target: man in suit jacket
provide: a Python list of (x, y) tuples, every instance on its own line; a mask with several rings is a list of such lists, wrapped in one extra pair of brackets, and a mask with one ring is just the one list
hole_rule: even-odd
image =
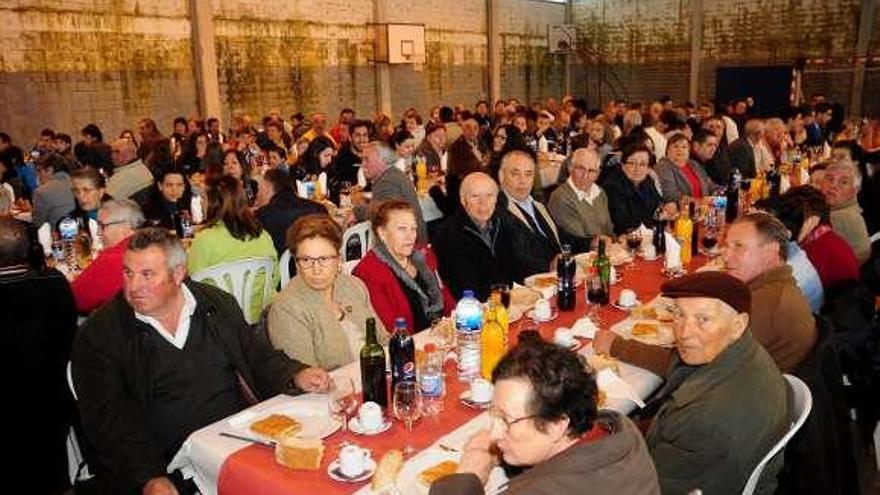
[(510, 232), (515, 265), (514, 280), (519, 281), (531, 275), (548, 271), (552, 261), (560, 252), (560, 244), (556, 225), (544, 205), (532, 198), (531, 193), (534, 180), (536, 164), (530, 154), (520, 151), (513, 151), (504, 156), (501, 162), (499, 177), (504, 194), (499, 196), (500, 205), (508, 210), (509, 216), (505, 219), (510, 225)]
[[(370, 202), (374, 205), (386, 200), (395, 199), (401, 200), (410, 204), (415, 212), (418, 229), (417, 243), (429, 243), (427, 228), (423, 218), (419, 201), (410, 177), (393, 165), (398, 160), (395, 152), (385, 143), (375, 141), (370, 143), (364, 148), (362, 168), (366, 177), (373, 184)], [(354, 216), (359, 221), (369, 220), (371, 209), (362, 196), (356, 195), (351, 199), (356, 205), (354, 209)]]
[(731, 166), (738, 169), (744, 178), (754, 178), (759, 170), (764, 170), (768, 163), (772, 163), (772, 156), (764, 144), (765, 123), (759, 119), (752, 119), (746, 122), (744, 132), (745, 136), (738, 139), (730, 145), (729, 151)]
[(49, 154), (40, 159), (37, 164), (37, 169), (40, 185), (35, 191), (33, 197), (33, 223), (38, 229), (44, 222), (53, 227), (72, 210), (77, 206), (71, 188), (71, 181), (68, 173), (66, 161), (58, 154)]

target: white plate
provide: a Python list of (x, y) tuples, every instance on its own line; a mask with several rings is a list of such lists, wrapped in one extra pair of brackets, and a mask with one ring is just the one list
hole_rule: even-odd
[[(398, 474), (396, 486), (400, 495), (428, 495), (430, 487), (418, 481), (418, 475), (425, 470), (445, 461), (459, 462), (461, 454), (457, 452), (449, 452), (433, 448), (422, 452), (407, 461)], [(484, 492), (488, 494), (500, 492), (499, 488), (508, 480), (499, 466), (491, 470)]]
[(616, 301), (611, 304), (613, 307), (622, 311), (630, 311), (640, 306), (641, 304), (639, 300), (637, 299), (632, 306), (623, 306), (621, 305), (617, 302)]
[(371, 436), (380, 434), (386, 431), (390, 428), (392, 424), (391, 420), (387, 419), (385, 421), (378, 429), (372, 430), (364, 430), (361, 426), (359, 419), (356, 415), (349, 421), (348, 425), (350, 430), (354, 433), (360, 435), (367, 436)]
[(491, 400), (484, 402), (476, 402), (470, 399), (471, 394), (470, 390), (465, 390), (459, 397), (461, 403), (469, 407), (476, 409), (487, 409), (491, 404)]
[(300, 423), (301, 429), (297, 437), (307, 439), (323, 439), (337, 431), (342, 425), (340, 420), (329, 413), (329, 407), (326, 400), (291, 400), (291, 401), (275, 405), (271, 407), (254, 411), (246, 411), (229, 419), (230, 426), (242, 434), (248, 436), (255, 436), (269, 440), (273, 439), (257, 433), (250, 430), (250, 425), (272, 414), (283, 414), (291, 417)]
[(583, 343), (577, 339), (574, 339), (572, 343), (566, 346), (566, 345), (561, 344), (554, 342), (556, 345), (560, 345), (561, 347), (565, 347), (572, 351), (576, 351), (582, 347)]
[(551, 321), (557, 318), (558, 314), (558, 311), (552, 308), (550, 318), (543, 319), (537, 318), (535, 314), (534, 315), (534, 310), (529, 310), (526, 314), (526, 316), (536, 322), (542, 323)]
[(338, 459), (331, 462), (327, 469), (327, 473), (330, 478), (336, 481), (351, 483), (358, 483), (370, 479), (375, 473), (377, 466), (376, 462), (371, 457), (366, 464), (364, 472), (357, 476), (349, 477), (343, 474), (339, 471), (340, 463)]

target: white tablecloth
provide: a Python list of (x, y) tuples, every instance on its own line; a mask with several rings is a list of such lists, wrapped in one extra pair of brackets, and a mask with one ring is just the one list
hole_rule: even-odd
[(424, 195), (418, 194), (420, 207), (424, 221), (429, 222), (439, 219), (443, 217), (443, 213), (437, 206), (431, 195)]
[[(181, 447), (168, 467), (169, 472), (180, 469), (186, 478), (192, 477), (203, 494), (212, 495), (217, 494), (217, 484), (221, 466), (228, 456), (240, 449), (247, 447), (248, 443), (238, 440), (220, 436), (218, 432), (229, 431), (228, 418), (214, 423), (191, 434)], [(661, 385), (662, 379), (649, 371), (624, 363), (620, 363), (620, 377), (643, 399), (647, 398)], [(438, 439), (435, 446), (439, 443), (459, 449), (464, 443), (479, 427), (481, 421), (485, 421), (485, 413), (461, 426), (447, 435)], [(248, 410), (258, 412), (289, 401), (313, 401), (324, 397), (316, 394), (305, 394), (297, 397), (279, 395), (252, 407)], [(331, 372), (334, 378), (345, 376), (351, 377), (359, 393), (361, 384), (359, 364), (355, 362)], [(607, 408), (627, 415), (637, 407), (633, 402), (623, 399), (608, 397)], [(429, 337), (425, 331), (415, 335), (416, 347), (422, 347)], [(579, 350), (580, 354), (586, 355), (592, 352), (591, 346), (585, 346)]]

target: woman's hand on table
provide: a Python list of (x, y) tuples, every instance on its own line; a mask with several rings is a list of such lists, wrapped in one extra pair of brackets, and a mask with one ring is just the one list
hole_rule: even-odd
[(306, 392), (320, 393), (324, 393), (328, 391), (331, 381), (329, 373), (325, 369), (314, 367), (310, 367), (302, 370), (294, 376), (294, 385), (298, 388)]
[(179, 495), (179, 493), (171, 481), (166, 477), (157, 477), (149, 480), (144, 486), (142, 490), (142, 495)]
[(613, 343), (617, 336), (614, 332), (606, 329), (600, 329), (595, 335), (592, 344), (594, 351), (598, 354), (610, 355), (610, 350)]
[(487, 481), (492, 468), (498, 464), (498, 458), (493, 452), (493, 444), (491, 439), (489, 430), (483, 429), (478, 432), (465, 444), (457, 472), (462, 473), (471, 473), (476, 475), (484, 486)]

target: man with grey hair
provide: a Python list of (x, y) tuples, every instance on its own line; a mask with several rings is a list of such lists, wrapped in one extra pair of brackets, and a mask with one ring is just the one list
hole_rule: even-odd
[(520, 151), (512, 151), (504, 156), (500, 164), (499, 179), (504, 194), (499, 196), (499, 207), (506, 209), (511, 215), (505, 221), (510, 224), (509, 228), (516, 267), (513, 280), (522, 283), (523, 279), (534, 274), (547, 272), (553, 260), (560, 252), (560, 244), (556, 225), (544, 205), (532, 198), (531, 193), (535, 178), (536, 164), (530, 154)]
[(97, 219), (100, 229), (101, 242), (104, 248), (98, 255), (71, 284), (78, 312), (86, 315), (111, 299), (123, 287), (123, 256), (128, 246), (129, 239), (134, 232), (144, 221), (144, 216), (139, 206), (134, 201), (127, 199), (113, 199), (103, 202), (98, 212)]
[(861, 186), (862, 177), (856, 166), (852, 161), (846, 159), (832, 160), (826, 169), (819, 187), (831, 207), (831, 224), (834, 229), (852, 248), (860, 265), (866, 262), (871, 254), (871, 244), (864, 218), (857, 200), (857, 196)]
[(765, 122), (760, 119), (749, 119), (744, 126), (744, 136), (730, 144), (729, 151), (731, 166), (738, 169), (744, 178), (750, 179), (756, 177), (758, 171), (765, 170), (773, 164), (773, 158), (765, 144)]
[(361, 195), (356, 195), (351, 199), (356, 206), (353, 211), (356, 221), (363, 221), (368, 219), (371, 211), (370, 205), (377, 205), (384, 201), (393, 199), (405, 201), (411, 205), (415, 213), (418, 229), (417, 243), (423, 244), (428, 242), (428, 234), (418, 198), (411, 179), (402, 171), (393, 165), (398, 158), (393, 150), (386, 144), (378, 141), (374, 141), (367, 144), (364, 148), (362, 158), (362, 169), (366, 177), (372, 184), (372, 196), (368, 205), (365, 198)]
[(561, 242), (571, 245), (573, 252), (578, 253), (589, 251), (593, 242), (600, 236), (613, 236), (613, 227), (608, 208), (608, 202), (606, 194), (595, 182), (599, 174), (599, 156), (596, 151), (581, 147), (573, 153), (568, 167), (569, 175), (568, 180), (554, 190), (547, 205), (550, 213), (558, 228)]
[(96, 477), (101, 493), (139, 493), (146, 495), (192, 493), (196, 489), (177, 472), (168, 474), (167, 465), (191, 432), (238, 412), (253, 403), (281, 393), (326, 392), (331, 381), (327, 372), (290, 359), (270, 346), (267, 337), (248, 326), (236, 301), (223, 290), (187, 279), (185, 251), (179, 239), (164, 228), (144, 228), (132, 234), (123, 257), (123, 290), (91, 316), (77, 332), (72, 355), (72, 379), (85, 435), (96, 452)]
[(111, 153), (115, 168), (114, 172), (107, 183), (107, 193), (114, 198), (131, 198), (143, 205), (153, 184), (154, 179), (149, 169), (137, 155), (136, 145), (130, 139), (118, 139), (111, 144)]

